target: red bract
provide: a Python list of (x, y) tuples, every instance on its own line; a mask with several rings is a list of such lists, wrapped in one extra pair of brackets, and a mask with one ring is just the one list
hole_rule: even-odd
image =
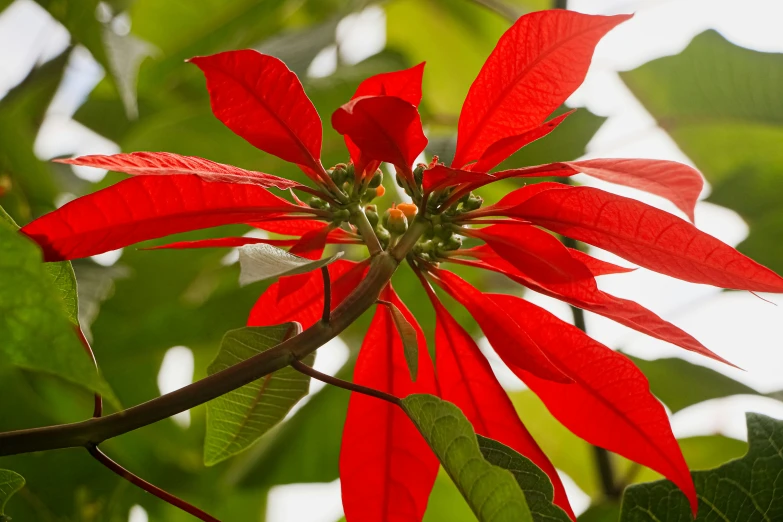
[[(604, 316), (643, 333), (718, 360), (723, 360), (687, 333), (638, 304), (600, 291), (594, 277), (631, 271), (564, 246), (550, 231), (606, 249), (633, 263), (687, 281), (736, 289), (783, 292), (782, 278), (680, 218), (634, 200), (597, 189), (545, 182), (524, 186), (487, 207), (473, 190), (501, 179), (584, 174), (666, 197), (691, 219), (703, 182), (697, 171), (685, 165), (661, 160), (611, 159), (573, 160), (488, 173), (522, 146), (543, 137), (564, 122), (569, 112), (546, 121), (582, 82), (599, 39), (628, 16), (602, 17), (563, 11), (544, 11), (522, 16), (502, 38), (471, 87), (459, 119), (456, 153), (452, 164), (412, 165), (427, 143), (419, 113), (423, 64), (362, 81), (352, 99), (333, 113), (332, 124), (344, 136), (351, 161), (325, 170), (320, 161), (321, 122), (296, 76), (278, 59), (245, 49), (191, 60), (205, 72), (214, 114), (232, 130), (263, 151), (299, 165), (315, 183), (314, 187), (197, 158), (159, 152), (80, 157), (66, 162), (118, 170), (135, 176), (76, 200), (21, 229), (41, 245), (46, 261), (88, 256), (169, 234), (239, 222), (288, 237), (284, 239), (225, 238), (173, 243), (160, 248), (234, 247), (259, 243), (290, 247), (291, 253), (318, 259), (327, 244), (365, 243), (373, 256), (359, 263), (339, 259), (328, 267), (332, 311), (375, 302), (379, 292), (405, 315), (418, 337), (418, 379), (412, 383), (401, 337), (388, 306), (379, 306), (361, 349), (355, 372), (355, 382), (401, 397), (414, 392), (436, 393), (460, 406), (478, 433), (504, 442), (539, 465), (553, 481), (556, 504), (574, 517), (556, 472), (523, 425), (474, 341), (438, 300), (429, 283), (437, 284), (471, 313), (500, 357), (543, 401), (556, 418), (580, 437), (658, 471), (683, 489), (695, 511), (697, 503), (691, 479), (663, 409), (632, 362), (588, 337), (585, 333), (518, 297), (485, 294), (440, 265), (444, 262), (493, 271), (527, 288)], [(413, 425), (395, 405), (356, 393), (352, 394), (340, 458), (343, 498), (348, 522), (421, 521), (439, 464)], [(250, 314), (248, 325), (263, 326), (298, 320), (306, 329), (321, 321), (326, 296), (321, 272), (284, 278), (265, 289)], [(420, 279), (436, 311), (434, 370), (421, 329), (387, 282), (399, 260), (407, 260)], [(414, 202), (383, 212), (368, 203), (385, 191), (378, 167), (383, 160), (396, 166), (398, 182)], [(383, 263), (395, 263), (369, 296), (356, 289), (378, 277), (375, 267)], [(265, 189), (289, 188), (307, 193), (307, 200), (290, 203)], [(465, 236), (484, 244), (462, 249)]]

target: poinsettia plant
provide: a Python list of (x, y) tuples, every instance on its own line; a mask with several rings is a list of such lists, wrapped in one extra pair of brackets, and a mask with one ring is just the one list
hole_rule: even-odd
[[(692, 336), (638, 304), (600, 291), (595, 277), (630, 271), (562, 244), (561, 235), (611, 252), (637, 265), (690, 282), (761, 292), (783, 292), (783, 278), (693, 226), (694, 208), (704, 182), (692, 167), (669, 161), (638, 159), (598, 159), (562, 162), (495, 171), (497, 165), (524, 146), (547, 135), (566, 120), (570, 112), (548, 119), (584, 80), (598, 40), (629, 16), (594, 16), (553, 9), (523, 16), (503, 35), (471, 87), (460, 114), (455, 154), (448, 166), (436, 158), (416, 164), (428, 144), (418, 110), (424, 65), (374, 76), (361, 83), (352, 99), (332, 113), (331, 126), (345, 138), (347, 161), (327, 168), (321, 162), (322, 122), (296, 76), (278, 59), (249, 49), (190, 59), (204, 73), (215, 117), (256, 148), (297, 165), (312, 182), (308, 185), (199, 158), (159, 152), (88, 156), (58, 161), (126, 173), (132, 177), (69, 203), (20, 229), (41, 246), (46, 262), (90, 256), (172, 234), (230, 224), (247, 224), (291, 239), (236, 237), (172, 243), (154, 248), (240, 248), (244, 281), (282, 276), (261, 294), (246, 323), (255, 329), (298, 322), (279, 344), (175, 393), (128, 410), (75, 425), (1, 434), (0, 454), (82, 445), (89, 446), (223, 395), (288, 367), (352, 390), (340, 456), (342, 498), (347, 521), (422, 520), (440, 463), (452, 476), (480, 518), (488, 520), (454, 469), (455, 455), (439, 448), (451, 435), (443, 425), (428, 431), (427, 419), (405, 398), (427, 393), (456, 405), (478, 435), (498, 442), (535, 463), (552, 482), (554, 504), (573, 520), (574, 514), (556, 470), (525, 427), (475, 341), (441, 302), (437, 288), (469, 311), (504, 364), (536, 393), (556, 419), (581, 438), (659, 472), (683, 490), (695, 514), (698, 502), (692, 479), (661, 403), (651, 393), (644, 375), (630, 360), (522, 297), (482, 292), (447, 268), (453, 264), (496, 272), (524, 287), (604, 316), (647, 335), (726, 363)], [(374, 306), (374, 316), (358, 355), (352, 384), (325, 376), (300, 362)], [(646, 191), (669, 199), (688, 219), (600, 189), (557, 182), (528, 183), (488, 206), (476, 192), (482, 186), (509, 178), (568, 177), (578, 173)], [(434, 359), (430, 355), (423, 330), (390, 285), (390, 277), (402, 265), (415, 272), (436, 313)], [(390, 164), (406, 200), (382, 210), (372, 201), (385, 193), (381, 163)], [(359, 261), (322, 257), (327, 244), (364, 244), (369, 256)], [(184, 508), (204, 520), (214, 519), (192, 506)]]

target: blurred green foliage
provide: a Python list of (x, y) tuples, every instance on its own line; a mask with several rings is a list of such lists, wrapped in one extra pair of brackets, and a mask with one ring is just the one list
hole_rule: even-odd
[[(39, 160), (34, 151), (35, 140), (75, 45), (86, 47), (107, 73), (74, 115), (77, 122), (116, 143), (123, 152), (152, 149), (192, 155), (305, 181), (298, 169), (251, 147), (212, 116), (202, 75), (185, 58), (250, 46), (281, 57), (300, 77), (324, 121), (324, 164), (347, 160), (342, 140), (327, 123), (332, 112), (349, 98), (360, 81), (369, 75), (427, 62), (421, 113), (431, 141), (427, 154), (452, 155), (459, 108), (473, 79), (509, 21), (478, 2), (451, 0), (389, 0), (382, 4), (387, 24), (386, 49), (355, 65), (338, 62), (334, 73), (324, 78), (308, 78), (307, 67), (323, 48), (333, 45), (339, 20), (372, 4), (363, 0), (202, 0), (198, 3), (151, 0), (111, 0), (100, 5), (102, 19), (96, 17), (97, 0), (38, 0), (39, 4), (71, 32), (72, 44), (58, 56), (37, 67), (0, 101), (0, 129), (14, 129), (0, 138), (0, 203), (17, 222), (24, 223), (54, 208), (62, 193), (80, 196), (121, 179), (116, 173), (95, 184), (76, 178), (70, 168)], [(783, 271), (783, 212), (780, 208), (783, 123), (783, 57), (737, 48), (712, 31), (698, 37), (683, 54), (654, 61), (622, 76), (631, 89), (708, 178), (713, 190), (709, 200), (737, 211), (751, 226), (751, 235), (739, 249), (779, 271)], [(134, 405), (160, 395), (157, 377), (166, 350), (180, 344), (194, 351), (196, 379), (204, 377), (226, 331), (244, 326), (247, 314), (265, 285), (237, 286), (238, 266), (223, 264), (224, 250), (144, 251), (127, 247), (117, 265), (107, 268), (87, 259), (75, 262), (82, 327), (89, 332), (104, 377), (122, 405)], [(328, 386), (241, 456), (206, 469), (202, 462), (205, 407), (194, 408), (188, 429), (166, 420), (104, 443), (106, 453), (153, 483), (226, 520), (263, 521), (269, 488), (283, 484), (337, 480), (340, 440), (349, 393)], [(188, 521), (190, 517), (118, 479), (80, 449), (1, 458), (0, 468), (12, 469), (27, 478), (27, 484), (8, 508), (17, 521), (126, 522), (131, 505), (141, 504), (153, 521)], [(91, 415), (92, 395), (82, 386), (38, 372), (0, 364), (0, 431), (81, 420)], [(560, 471), (564, 471), (595, 503), (582, 519), (594, 522), (618, 520), (619, 506), (603, 499), (590, 446), (563, 428), (530, 391), (511, 394), (521, 417)], [(714, 397), (756, 392), (706, 369), (677, 360), (639, 361), (657, 395), (673, 412)], [(549, 137), (512, 156), (502, 168), (578, 158), (604, 120), (582, 108)], [(680, 440), (687, 461), (693, 469), (708, 469), (743, 453), (745, 444), (713, 435)], [(472, 513), (447, 476), (440, 473), (425, 520), (473, 521)], [(394, 287), (422, 325), (432, 324), (434, 315), (408, 270), (394, 274)], [(370, 318), (366, 315), (342, 335), (353, 353), (339, 375), (350, 378), (357, 349)], [(498, 275), (456, 270), (487, 291), (517, 291)], [(634, 482), (656, 480), (658, 476), (615, 457), (618, 474)], [(180, 240), (243, 234), (248, 227), (235, 226), (179, 235)], [(482, 189), (482, 196), (492, 202), (519, 184), (510, 179)], [(547, 0), (499, 2), (519, 12), (550, 7)], [(131, 33), (120, 37), (109, 28), (112, 16), (129, 16)], [(459, 322), (476, 334), (476, 325), (466, 312), (444, 298)], [(395, 198), (393, 178), (386, 176), (387, 204)], [(84, 356), (77, 341), (68, 355)]]

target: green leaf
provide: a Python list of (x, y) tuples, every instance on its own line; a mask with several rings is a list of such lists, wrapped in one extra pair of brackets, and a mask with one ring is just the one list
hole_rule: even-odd
[[(768, 521), (783, 520), (783, 490), (780, 486), (780, 478), (783, 472), (783, 422), (760, 414), (747, 413), (749, 448), (746, 455), (712, 470), (692, 472), (699, 502), (699, 510), (696, 521)], [(691, 511), (686, 497), (670, 481), (661, 481), (633, 486), (626, 490), (622, 506), (621, 522), (674, 521), (691, 521)]]
[(468, 503), (480, 522), (498, 522), (503, 521), (516, 522), (533, 521), (532, 516), (524, 495), (512, 474), (508, 471), (492, 464), (483, 457), (474, 431), (470, 423), (457, 406), (431, 395), (423, 394), (413, 394), (402, 400), (402, 407), (420, 431)]
[(411, 376), (411, 380), (415, 382), (417, 377), (418, 367), (418, 338), (416, 330), (414, 328), (394, 303), (387, 301), (380, 301), (383, 305), (387, 306), (391, 314), (393, 321), (402, 341), (405, 360)]
[[(270, 429), (280, 422), (295, 404), (308, 393), (310, 378), (290, 367), (286, 367), (207, 403), (207, 427), (204, 451), (204, 461), (207, 466), (212, 466), (248, 448)], [(208, 374), (211, 375), (276, 346), (290, 336), (298, 327), (294, 322), (268, 327), (250, 327), (229, 331), (224, 337), (219, 353), (208, 368)], [(312, 365), (315, 355), (311, 354), (302, 361), (306, 364)]]
[(239, 260), (241, 268), (240, 279), (240, 285), (244, 286), (256, 282), (272, 278), (306, 273), (327, 265), (341, 257), (343, 253), (339, 252), (331, 257), (313, 260), (292, 254), (284, 250), (271, 245), (261, 243), (259, 244), (246, 245), (239, 248)]
[(0, 223), (0, 243), (2, 250), (0, 257), (0, 352), (3, 356), (0, 365), (6, 363), (26, 369), (56, 375), (86, 388), (116, 402), (113, 392), (96, 371), (90, 359), (86, 354), (63, 308), (63, 302), (57, 294), (58, 290), (52, 282), (50, 274), (41, 262), (40, 250), (29, 239), (18, 232), (3, 219)]
[(681, 54), (656, 60), (621, 75), (625, 83), (706, 177), (712, 187), (708, 201), (727, 207), (739, 213), (750, 226), (750, 236), (737, 247), (745, 254), (779, 272), (783, 271), (783, 212), (779, 204), (779, 194), (783, 192), (783, 178), (780, 174), (780, 166), (783, 161), (783, 101), (780, 96), (783, 86), (783, 54), (758, 52), (733, 45), (715, 31), (708, 31), (697, 36)]
[(553, 504), (554, 490), (551, 482), (545, 473), (531, 461), (514, 450), (497, 441), (478, 435), (478, 442), (481, 452), (486, 460), (492, 464), (508, 470), (512, 473), (523, 492), (534, 521), (550, 521), (569, 522), (570, 518), (562, 509)]
[(634, 357), (628, 356), (642, 371), (649, 380), (651, 392), (675, 413), (689, 406), (708, 400), (742, 394), (760, 395), (757, 391), (720, 373), (705, 367), (694, 364), (678, 358), (666, 358), (654, 360), (646, 360)]
[(4, 509), (9, 499), (24, 486), (25, 482), (24, 478), (20, 475), (12, 471), (8, 470), (0, 469), (0, 521), (6, 520)]

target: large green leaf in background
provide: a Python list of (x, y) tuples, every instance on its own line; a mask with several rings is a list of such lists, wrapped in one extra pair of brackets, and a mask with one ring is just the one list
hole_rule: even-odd
[(480, 522), (532, 522), (533, 519), (524, 494), (511, 473), (507, 470), (492, 464), (483, 456), (473, 428), (459, 408), (434, 396), (417, 394), (406, 397), (402, 402), (403, 408), (422, 434), (476, 515)]
[(96, 371), (79, 340), (65, 310), (65, 305), (42, 262), (39, 248), (27, 238), (16, 231), (15, 227), (3, 219), (0, 223), (0, 290), (0, 350), (3, 355), (0, 365), (10, 364), (27, 369), (56, 375), (108, 397), (113, 397), (113, 392)]
[[(692, 472), (699, 502), (699, 512), (696, 521), (769, 522), (783, 519), (783, 489), (780, 484), (783, 473), (783, 422), (759, 414), (749, 413), (747, 417), (749, 448), (745, 456), (712, 470)], [(626, 492), (623, 500), (621, 522), (688, 522), (692, 520), (689, 505), (684, 495), (668, 480), (630, 487)]]
[(779, 272), (783, 272), (783, 209), (780, 204), (780, 196), (783, 192), (783, 107), (783, 54), (758, 52), (733, 45), (715, 31), (708, 31), (696, 37), (684, 52), (676, 56), (661, 58), (621, 75), (633, 93), (705, 175), (713, 190), (707, 200), (738, 212), (750, 225), (750, 236), (738, 246), (740, 251)]
[[(293, 406), (308, 393), (310, 378), (290, 367), (286, 367), (207, 403), (207, 418), (204, 460), (206, 465), (211, 466), (245, 450), (284, 418)], [(216, 373), (276, 346), (296, 332), (297, 325), (289, 323), (270, 327), (248, 327), (227, 332), (223, 340), (220, 351), (207, 370), (210, 375)], [(316, 354), (310, 354), (302, 362), (312, 367)]]
[(0, 521), (6, 520), (5, 513), (5, 508), (8, 501), (12, 496), (24, 486), (25, 482), (24, 478), (20, 475), (12, 471), (8, 470), (0, 469)]

